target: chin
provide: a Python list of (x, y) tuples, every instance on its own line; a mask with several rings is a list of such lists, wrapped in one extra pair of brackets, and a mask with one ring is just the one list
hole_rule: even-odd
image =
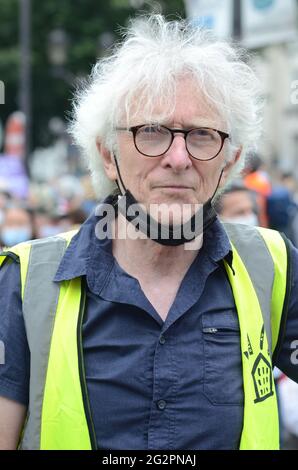
[(149, 212), (152, 217), (159, 222), (166, 225), (179, 225), (184, 223), (188, 221), (201, 206), (197, 204), (192, 203), (180, 202), (161, 202), (159, 203), (151, 203), (147, 208), (147, 212)]

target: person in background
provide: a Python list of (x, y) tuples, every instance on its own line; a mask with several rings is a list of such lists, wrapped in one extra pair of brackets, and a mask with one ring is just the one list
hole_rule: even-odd
[(0, 236), (1, 240), (1, 245), (5, 247), (10, 247), (18, 243), (30, 240), (33, 238), (33, 227), (32, 214), (26, 205), (21, 202), (13, 201), (7, 205), (4, 211), (3, 223), (2, 223)]
[(62, 215), (75, 211), (81, 207), (83, 203), (84, 195), (84, 190), (79, 179), (77, 177), (69, 175), (65, 175), (53, 182), (53, 187), (56, 191), (57, 205), (57, 212)]
[(87, 217), (85, 210), (84, 210), (80, 208), (75, 210), (71, 211), (63, 217), (61, 219), (62, 228), (63, 228), (63, 224), (67, 226), (68, 225), (69, 226), (68, 230), (72, 230), (80, 228), (81, 225), (86, 221)]
[(298, 204), (298, 184), (297, 180), (293, 174), (287, 171), (282, 173), (281, 177), (281, 181), (284, 187), (286, 187), (289, 191), (292, 196), (293, 200)]
[(60, 227), (57, 223), (56, 218), (52, 216), (52, 211), (48, 211), (45, 207), (38, 207), (33, 211), (34, 231), (35, 238), (44, 238), (55, 235), (61, 232)]
[(273, 185), (272, 191), (267, 200), (267, 208), (268, 220), (270, 228), (282, 232), (291, 240), (294, 245), (298, 246), (297, 230), (298, 216), (298, 203), (294, 200), (295, 190), (295, 181), (293, 177), (287, 173), (281, 173), (276, 184)]
[(78, 209), (63, 213), (59, 213), (57, 209), (53, 211), (47, 211), (46, 208), (40, 207), (34, 210), (33, 214), (34, 234), (34, 238), (44, 238), (57, 235), (57, 234), (69, 231), (79, 227), (86, 219), (86, 215), (84, 211), (80, 209)]
[(0, 189), (0, 227), (2, 226), (4, 219), (5, 213), (5, 209), (9, 202), (12, 201), (12, 196), (8, 191)]
[(239, 182), (228, 186), (221, 194), (213, 206), (223, 222), (229, 222), (255, 226), (259, 225), (258, 210), (255, 194), (243, 185), (243, 183)]
[(245, 186), (256, 193), (257, 202), (259, 209), (259, 216), (260, 226), (265, 227), (269, 226), (267, 211), (267, 199), (270, 194), (272, 189), (270, 180), (268, 175), (264, 168), (264, 164), (262, 158), (257, 154), (253, 153), (248, 156), (248, 160), (245, 168), (243, 171), (244, 178), (243, 179)]

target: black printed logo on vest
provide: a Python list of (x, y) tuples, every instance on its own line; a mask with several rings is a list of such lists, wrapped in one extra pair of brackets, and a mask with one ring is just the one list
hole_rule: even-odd
[(247, 359), (249, 359), (249, 356), (253, 355), (253, 350), (251, 344), (250, 339), (247, 333), (247, 351), (244, 351), (244, 353)]
[(273, 385), (272, 368), (270, 363), (262, 353), (264, 341), (264, 324), (261, 331), (260, 340), (260, 352), (254, 362), (252, 370), (252, 375), (254, 383), (256, 398), (254, 401), (256, 403), (261, 402), (265, 400), (274, 394), (273, 389)]

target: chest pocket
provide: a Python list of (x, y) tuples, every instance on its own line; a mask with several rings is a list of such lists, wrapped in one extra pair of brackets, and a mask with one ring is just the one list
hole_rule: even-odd
[(204, 394), (213, 405), (243, 405), (243, 387), (242, 366), (239, 323), (236, 312), (231, 310), (225, 312), (207, 313), (202, 315), (202, 324), (204, 355)]

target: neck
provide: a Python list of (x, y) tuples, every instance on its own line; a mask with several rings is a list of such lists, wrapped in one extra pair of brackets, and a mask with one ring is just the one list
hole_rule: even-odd
[(202, 236), (197, 237), (194, 241), (178, 246), (168, 246), (159, 244), (148, 238), (143, 234), (135, 229), (133, 225), (127, 221), (123, 215), (119, 214), (114, 224), (113, 254), (120, 266), (130, 274), (138, 278), (146, 276), (164, 277), (164, 276), (184, 274), (192, 263), (202, 245)]

